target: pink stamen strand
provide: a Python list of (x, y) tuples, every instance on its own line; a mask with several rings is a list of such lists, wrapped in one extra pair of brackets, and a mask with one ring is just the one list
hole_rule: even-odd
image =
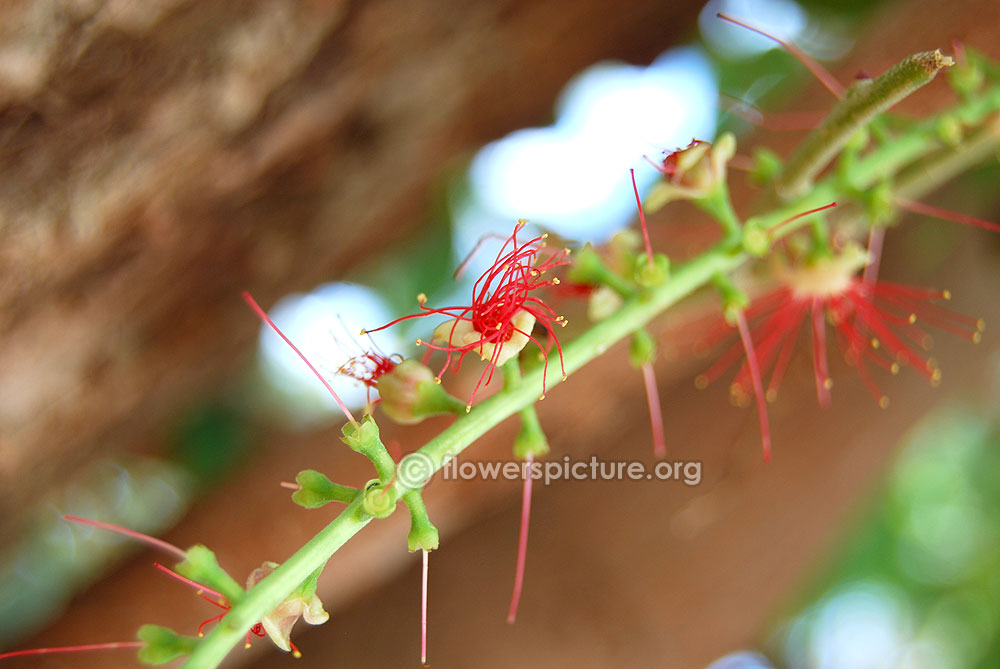
[(652, 249), (646, 221), (637, 187), (634, 170), (630, 168), (630, 173), (641, 225), (645, 246), (650, 267), (654, 266), (654, 257)]
[(157, 562), (153, 566), (165, 573), (169, 576), (195, 589), (199, 595), (205, 593), (216, 597), (221, 600), (225, 600), (224, 596), (210, 588), (185, 577), (161, 564)]
[(737, 314), (737, 325), (745, 353), (748, 366), (752, 381), (758, 409), (762, 442), (762, 454), (764, 462), (769, 462), (771, 457), (771, 438), (764, 391), (758, 362), (744, 313), (740, 310)]
[(879, 271), (885, 232), (885, 230), (882, 226), (873, 225), (870, 231), (868, 245), (869, 263), (864, 267), (863, 278), (864, 284), (870, 288), (876, 284)]
[(896, 197), (895, 202), (900, 208), (915, 213), (950, 221), (982, 228), (994, 232), (1000, 232), (1000, 225), (981, 219), (912, 200)]
[(521, 522), (519, 534), (517, 562), (512, 595), (507, 619), (508, 625), (515, 622), (522, 590), (525, 567), (530, 515), (532, 483), (532, 473), (533, 453), (528, 453), (525, 459), (526, 464), (524, 481), (523, 485)]
[(830, 72), (804, 50), (793, 43), (785, 41), (769, 33), (742, 20), (731, 17), (721, 13), (716, 13), (719, 18), (752, 31), (776, 42), (801, 63), (838, 99), (844, 96), (844, 88), (833, 76)]
[(63, 518), (68, 521), (83, 525), (91, 526), (111, 531), (137, 540), (176, 556), (180, 562), (187, 558), (187, 553), (178, 547), (165, 541), (131, 529), (116, 525), (95, 520), (80, 517), (73, 515), (64, 515)]
[(662, 458), (666, 456), (667, 451), (664, 433), (664, 427), (660, 400), (654, 370), (651, 364), (647, 363), (642, 366), (642, 370), (649, 409), (653, 439), (655, 456)]
[(5, 659), (24, 656), (63, 653), (81, 652), (99, 650), (124, 649), (137, 649), (146, 646), (145, 642), (139, 641), (130, 641), (126, 642), (112, 642), (71, 646), (43, 648), (15, 651), (4, 653), (0, 653), (0, 660)]
[(814, 372), (818, 402), (824, 408), (829, 406), (831, 400), (830, 393), (830, 385), (831, 381), (828, 370), (826, 343), (825, 312), (822, 300), (818, 297), (814, 297), (812, 303), (812, 313)]
[(272, 329), (301, 359), (320, 381), (331, 395), (350, 423), (355, 426), (359, 425), (350, 411), (325, 378), (306, 357), (276, 325), (254, 299), (249, 292), (244, 291), (242, 294), (243, 298), (260, 319)]
[(298, 483), (283, 481), (279, 485), (283, 488), (295, 491), (301, 490), (301, 486)]
[(423, 549), (422, 562), (421, 599), (421, 665), (427, 667), (427, 614), (428, 592), (429, 551)]

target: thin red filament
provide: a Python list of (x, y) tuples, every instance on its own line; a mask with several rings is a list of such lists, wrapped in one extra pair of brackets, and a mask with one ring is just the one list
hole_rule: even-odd
[(182, 561), (187, 558), (187, 553), (178, 547), (165, 541), (131, 529), (109, 523), (80, 517), (73, 515), (63, 515), (65, 520), (80, 524), (92, 526), (111, 531), (137, 540), (172, 554)]
[(114, 642), (58, 647), (41, 648), (0, 653), (0, 660), (5, 659), (24, 656), (63, 653), (82, 652), (98, 650), (124, 649), (137, 649), (146, 646), (145, 642), (139, 641), (129, 641), (125, 642)]
[(665, 457), (667, 453), (661, 404), (653, 366), (649, 362), (642, 366), (643, 376), (650, 416), (654, 448), (654, 455), (661, 458)]
[(654, 257), (652, 249), (646, 221), (637, 187), (634, 170), (630, 168), (630, 173), (639, 215), (645, 246), (650, 267), (654, 266)]
[(325, 378), (313, 365), (307, 358), (274, 323), (254, 299), (249, 292), (244, 291), (242, 294), (243, 298), (260, 319), (272, 329), (300, 358), (320, 381), (331, 395), (351, 424), (357, 426), (357, 422), (350, 411)]
[(508, 625), (515, 622), (522, 590), (525, 568), (530, 516), (532, 485), (533, 478), (532, 473), (533, 454), (529, 452), (525, 459), (524, 477), (522, 497), (522, 509), (518, 545), (518, 550), (515, 577), (510, 605), (507, 618)]
[(776, 42), (801, 63), (837, 98), (842, 98), (844, 94), (844, 88), (833, 76), (830, 72), (804, 50), (793, 43), (785, 41), (743, 20), (734, 18), (721, 13), (716, 13), (719, 18), (752, 31)]

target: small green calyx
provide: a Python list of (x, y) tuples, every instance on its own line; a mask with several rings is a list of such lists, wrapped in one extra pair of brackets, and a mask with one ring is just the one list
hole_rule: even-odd
[(670, 264), (669, 259), (665, 254), (658, 253), (653, 255), (653, 261), (651, 264), (647, 255), (642, 255), (638, 256), (635, 263), (634, 277), (637, 284), (646, 288), (656, 287), (665, 283), (669, 277)]
[(137, 638), (146, 644), (138, 652), (138, 660), (144, 664), (153, 665), (161, 665), (166, 664), (178, 658), (192, 653), (198, 642), (196, 638), (177, 634), (169, 628), (156, 625), (147, 624), (140, 627), (137, 633)]
[(428, 367), (412, 359), (407, 359), (400, 363), (390, 372), (379, 379), (377, 388), (382, 401), (380, 405), (384, 413), (398, 423), (406, 425), (419, 423), (425, 418), (432, 416), (452, 413), (458, 415), (464, 413), (466, 404), (446, 392)]
[(758, 218), (749, 218), (745, 222), (742, 228), (742, 247), (745, 252), (754, 257), (763, 257), (768, 253), (771, 244), (769, 232), (764, 227)]
[(543, 431), (534, 406), (530, 406), (520, 412), (521, 422), (521, 427), (515, 439), (513, 450), (514, 456), (524, 461), (530, 455), (535, 458), (542, 457), (550, 452), (550, 446)]
[(342, 441), (355, 451), (365, 456), (373, 463), (380, 481), (384, 483), (390, 482), (395, 474), (395, 463), (381, 441), (378, 427), (372, 415), (366, 415), (360, 425), (345, 424), (342, 430)]
[(654, 363), (656, 356), (656, 343), (653, 337), (644, 329), (639, 329), (633, 335), (630, 343), (629, 354), (630, 364), (637, 369), (641, 368), (645, 365)]
[(377, 479), (371, 481), (366, 485), (361, 507), (364, 512), (369, 515), (380, 519), (385, 518), (392, 514), (395, 510), (397, 499), (395, 489), (386, 487)]
[(331, 502), (342, 502), (348, 505), (361, 492), (354, 488), (334, 483), (325, 475), (315, 470), (303, 470), (296, 477), (296, 481), (301, 488), (292, 494), (292, 502), (308, 509), (319, 508)]
[(179, 574), (220, 593), (230, 602), (234, 604), (240, 600), (245, 593), (243, 589), (219, 564), (213, 551), (202, 545), (198, 544), (188, 549), (186, 559), (176, 565), (175, 569)]
[(955, 116), (945, 115), (938, 119), (934, 128), (935, 133), (944, 144), (950, 147), (956, 147), (961, 144), (963, 137), (963, 127), (961, 123)]
[(430, 520), (419, 490), (411, 490), (403, 494), (403, 500), (409, 510), (411, 518), (411, 528), (408, 534), (408, 551), (413, 552), (420, 550), (430, 551), (438, 549), (439, 544), (439, 532)]
[(896, 211), (892, 186), (884, 181), (862, 194), (863, 203), (868, 218), (874, 225), (882, 225), (890, 223), (895, 217)]
[(741, 313), (749, 306), (749, 298), (730, 281), (729, 278), (721, 274), (715, 274), (712, 279), (714, 284), (719, 291), (722, 301), (723, 314), (726, 321), (729, 325), (735, 326)]
[(758, 185), (764, 185), (773, 182), (782, 169), (782, 163), (780, 157), (774, 152), (764, 147), (759, 147), (754, 151), (752, 167), (749, 174), (753, 182)]

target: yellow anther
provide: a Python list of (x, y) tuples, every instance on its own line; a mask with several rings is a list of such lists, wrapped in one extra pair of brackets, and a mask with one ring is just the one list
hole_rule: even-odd
[(772, 403), (777, 400), (777, 393), (776, 389), (768, 388), (765, 394), (766, 401)]
[(419, 293), (417, 297), (417, 300), (420, 305), (423, 305), (427, 300), (427, 295), (423, 293)]
[(885, 409), (889, 407), (889, 397), (884, 395), (879, 398), (878, 403), (880, 408)]
[(952, 296), (949, 290), (943, 290), (942, 295), (943, 299), (948, 300), (950, 300)]
[(466, 407), (466, 411), (467, 413), (471, 412), (472, 405), (471, 404), (467, 404)]
[(830, 390), (833, 386), (833, 379), (828, 377), (823, 380), (823, 386), (826, 390)]
[(696, 388), (702, 390), (708, 387), (709, 383), (708, 377), (702, 374), (695, 377), (694, 384)]

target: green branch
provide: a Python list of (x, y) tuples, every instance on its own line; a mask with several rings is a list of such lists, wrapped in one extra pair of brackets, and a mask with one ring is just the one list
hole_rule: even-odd
[[(204, 669), (218, 666), (232, 647), (239, 643), (254, 624), (273, 610), (312, 573), (323, 566), (342, 545), (372, 520), (361, 508), (361, 496), (357, 497), (325, 528), (238, 601), (217, 627), (197, 645), (183, 669)], [(728, 274), (749, 259), (745, 253), (729, 250), (726, 246), (717, 246), (675, 270), (667, 282), (628, 298), (618, 312), (589, 329), (563, 348), (566, 375), (570, 375), (620, 341), (651, 322), (657, 315), (712, 280), (713, 276)], [(542, 392), (543, 370), (538, 368), (525, 375), (521, 381), (479, 404), (408, 458), (422, 458), (429, 476), (503, 420), (534, 404)], [(865, 188), (895, 175), (901, 168), (941, 147), (930, 122), (917, 125), (907, 134), (873, 150), (853, 167), (852, 181), (858, 188)], [(842, 196), (836, 177), (829, 177), (804, 196), (757, 218), (765, 230), (799, 213), (826, 204)], [(1000, 94), (989, 94), (961, 105), (953, 113), (966, 124), (974, 124), (1000, 108)], [(557, 358), (552, 354), (546, 379), (547, 391), (562, 381)], [(393, 484), (399, 496), (422, 487), (421, 482), (397, 477)], [(781, 227), (778, 237), (789, 234), (809, 220), (803, 219)], [(397, 470), (405, 470), (406, 458)]]

